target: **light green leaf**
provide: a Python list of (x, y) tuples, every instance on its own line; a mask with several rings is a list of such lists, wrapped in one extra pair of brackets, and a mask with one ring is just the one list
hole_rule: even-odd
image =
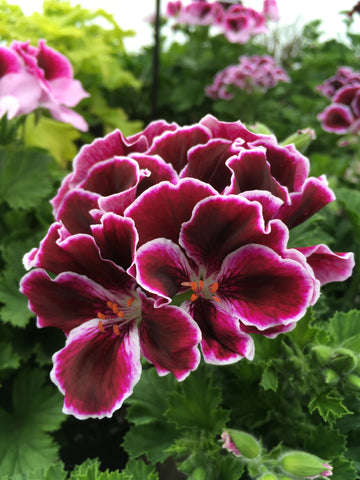
[(131, 458), (127, 463), (125, 471), (127, 473), (130, 475), (132, 480), (159, 480), (158, 474), (153, 466), (145, 464), (141, 459), (137, 459)]
[(57, 430), (65, 417), (61, 412), (62, 400), (61, 395), (49, 387), (43, 387), (44, 376), (43, 372), (38, 370), (22, 370), (14, 380), (11, 413), (0, 407), (0, 476), (11, 475), (19, 473), (23, 474), (29, 471), (47, 467), (54, 463), (58, 460), (57, 452), (58, 447), (48, 433)]
[(352, 310), (347, 312), (336, 312), (329, 322), (329, 331), (333, 338), (336, 346), (340, 346), (354, 350), (354, 352), (360, 353), (360, 311), (356, 310)]
[(49, 176), (47, 173), (52, 160), (46, 153), (36, 149), (15, 150), (11, 152), (2, 147), (0, 150), (0, 202), (5, 202), (11, 207), (15, 209), (23, 208), (29, 209), (37, 205), (39, 201), (47, 197), (51, 193), (52, 184)]
[(14, 326), (21, 327), (25, 327), (28, 322), (33, 316), (32, 312), (28, 308), (28, 300), (19, 290), (18, 280), (10, 275), (2, 275), (0, 278), (0, 304), (3, 304), (0, 309), (0, 317), (3, 322), (10, 323)]
[(16, 353), (13, 350), (11, 344), (8, 343), (4, 341), (0, 341), (0, 371), (7, 369), (15, 369), (19, 367), (20, 361), (20, 356)]
[(20, 473), (7, 477), (6, 480), (66, 480), (68, 477), (67, 472), (65, 471), (63, 463), (61, 461), (55, 465), (52, 465), (46, 469), (42, 469), (38, 470), (32, 472)]

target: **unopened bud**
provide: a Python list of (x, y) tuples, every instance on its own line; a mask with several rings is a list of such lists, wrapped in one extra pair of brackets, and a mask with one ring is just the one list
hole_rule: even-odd
[(350, 385), (352, 387), (360, 390), (360, 377), (357, 375), (353, 374), (349, 374), (346, 378), (347, 381)]
[(262, 475), (259, 479), (260, 480), (279, 480), (279, 478), (273, 474), (271, 473), (266, 473)]
[(330, 476), (332, 473), (332, 467), (316, 456), (302, 451), (291, 451), (283, 456), (280, 462), (281, 466), (286, 473), (297, 476), (302, 477), (313, 477), (315, 478), (320, 475), (326, 476)]
[(259, 122), (256, 122), (254, 125), (248, 126), (249, 130), (254, 133), (257, 134), (269, 135), (273, 135), (273, 133), (266, 125)]
[(353, 351), (349, 349), (345, 348), (338, 348), (333, 350), (331, 357), (331, 361), (330, 363), (332, 367), (340, 373), (347, 374), (351, 372), (356, 368), (357, 364), (357, 358)]
[(221, 437), (224, 442), (223, 447), (235, 454), (237, 456), (242, 456), (246, 458), (252, 459), (256, 457), (260, 452), (260, 446), (256, 439), (249, 434), (245, 432), (232, 429), (227, 429), (229, 430), (224, 431)]
[(317, 359), (321, 365), (326, 365), (329, 363), (333, 349), (333, 348), (323, 345), (316, 345), (312, 347), (312, 351)]
[(331, 385), (337, 383), (340, 377), (338, 373), (334, 370), (329, 368), (325, 369), (324, 369), (323, 373), (324, 373), (326, 383)]
[(299, 152), (304, 153), (312, 141), (316, 138), (315, 131), (310, 128), (306, 128), (298, 131), (291, 135), (281, 142), (281, 145), (285, 146), (290, 144), (294, 144), (296, 148)]

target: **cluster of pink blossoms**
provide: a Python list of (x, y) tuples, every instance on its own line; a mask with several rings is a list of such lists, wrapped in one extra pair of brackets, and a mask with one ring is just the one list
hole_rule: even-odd
[(216, 74), (213, 81), (212, 85), (206, 87), (206, 95), (214, 99), (220, 99), (229, 100), (233, 98), (234, 94), (228, 89), (232, 87), (242, 89), (249, 93), (258, 90), (265, 92), (269, 89), (277, 85), (278, 82), (289, 82), (290, 79), (286, 73), (281, 67), (277, 65), (274, 58), (266, 55), (262, 56), (247, 56), (245, 55), (239, 58), (239, 64), (235, 65), (230, 65)]
[(89, 95), (83, 88), (80, 82), (74, 79), (72, 66), (66, 57), (46, 45), (45, 40), (39, 40), (37, 47), (33, 47), (27, 42), (13, 41), (9, 47), (0, 46), (0, 117), (6, 114), (8, 119), (13, 118), (22, 114), (27, 114), (39, 108), (48, 109), (52, 117), (59, 121), (72, 124), (76, 128), (82, 131), (86, 131), (88, 127), (82, 116), (71, 110), (81, 100)]
[(331, 99), (332, 103), (321, 112), (318, 117), (324, 130), (329, 132), (333, 132), (337, 134), (356, 133), (360, 132), (360, 72), (354, 72), (352, 68), (348, 67), (340, 67), (335, 75), (327, 80), (322, 84), (317, 87), (317, 90), (325, 96)]
[(249, 41), (252, 36), (267, 32), (266, 21), (270, 20), (279, 21), (279, 15), (276, 0), (264, 0), (263, 11), (259, 12), (251, 8), (246, 7), (240, 2), (230, 5), (225, 2), (218, 1), (208, 2), (205, 0), (195, 0), (186, 5), (182, 4), (181, 0), (167, 2), (167, 17), (174, 18), (178, 24), (193, 25), (201, 25), (214, 26), (232, 43), (238, 43), (243, 44)]
[(309, 160), (292, 145), (280, 146), (274, 136), (251, 133), (241, 122), (225, 123), (208, 114), (197, 124), (184, 126), (159, 120), (151, 123), (144, 131), (126, 138), (117, 130), (83, 147), (75, 159), (72, 172), (66, 177), (52, 202), (55, 220), (42, 242), (25, 256), (24, 263), (29, 272), (22, 278), (21, 291), (29, 298), (29, 308), (36, 314), (39, 327), (53, 326), (63, 330), (67, 338), (65, 347), (54, 355), (51, 377), (65, 396), (64, 411), (80, 418), (110, 416), (131, 393), (141, 374), (141, 355), (153, 364), (160, 376), (170, 372), (180, 381), (199, 365), (201, 351), (205, 363), (223, 365), (254, 357), (253, 333), (271, 337), (293, 329), (309, 307), (317, 301), (321, 284), (344, 280), (350, 276), (354, 265), (353, 253), (334, 253), (325, 244), (296, 248), (288, 248), (289, 229), (301, 223), (335, 198), (324, 177), (309, 177)]

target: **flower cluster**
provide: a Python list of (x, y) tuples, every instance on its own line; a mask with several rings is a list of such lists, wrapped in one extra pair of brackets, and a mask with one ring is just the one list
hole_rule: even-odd
[(160, 376), (171, 372), (180, 381), (198, 366), (200, 359), (199, 344), (205, 362), (218, 365), (231, 364), (243, 358), (253, 359), (254, 345), (251, 334), (260, 334), (271, 338), (293, 329), (308, 307), (316, 302), (321, 284), (345, 279), (350, 276), (354, 263), (352, 253), (334, 253), (325, 245), (313, 245), (296, 249), (288, 247), (289, 229), (304, 221), (335, 198), (324, 177), (309, 177), (309, 161), (292, 145), (280, 146), (274, 136), (252, 133), (241, 122), (225, 123), (208, 114), (198, 124), (183, 126), (161, 120), (152, 122), (144, 131), (126, 138), (117, 130), (83, 147), (75, 159), (72, 172), (66, 177), (52, 202), (55, 220), (42, 242), (25, 256), (24, 263), (29, 272), (22, 278), (21, 291), (29, 298), (29, 308), (36, 314), (39, 327), (53, 326), (63, 330), (67, 338), (65, 347), (54, 355), (51, 377), (65, 395), (64, 411), (80, 418), (110, 416), (131, 393), (141, 374), (141, 355), (153, 364)]
[(6, 115), (10, 119), (22, 114), (27, 114), (38, 108), (48, 109), (52, 117), (59, 121), (69, 123), (79, 130), (86, 131), (88, 127), (82, 116), (71, 110), (78, 102), (89, 95), (83, 88), (80, 82), (74, 79), (72, 66), (66, 57), (46, 45), (45, 40), (39, 40), (37, 48), (32, 46), (27, 42), (13, 41), (9, 47), (0, 46), (0, 116)]
[(322, 127), (325, 131), (332, 132), (339, 134), (354, 133), (358, 133), (360, 129), (360, 72), (355, 72), (349, 67), (340, 67), (335, 75), (327, 80), (322, 84), (317, 87), (317, 90), (325, 96), (331, 99), (331, 104), (327, 107), (318, 115), (318, 119), (321, 121)]
[(201, 25), (214, 26), (232, 43), (238, 43), (243, 44), (249, 41), (252, 36), (267, 32), (266, 21), (269, 20), (279, 21), (279, 15), (276, 0), (265, 0), (262, 13), (244, 6), (241, 3), (230, 5), (220, 1), (210, 2), (198, 0), (193, 1), (184, 6), (180, 0), (168, 2), (166, 11), (167, 17), (174, 18), (178, 24), (189, 25)]
[(214, 99), (219, 99), (230, 100), (235, 96), (228, 88), (238, 88), (250, 93), (255, 90), (259, 90), (265, 92), (269, 89), (277, 85), (278, 82), (289, 82), (290, 80), (287, 74), (281, 67), (277, 65), (274, 58), (267, 55), (261, 56), (240, 56), (238, 65), (230, 65), (216, 74), (212, 84), (206, 88), (206, 95)]

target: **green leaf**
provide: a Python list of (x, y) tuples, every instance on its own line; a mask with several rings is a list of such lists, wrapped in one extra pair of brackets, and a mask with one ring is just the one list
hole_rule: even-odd
[(331, 391), (326, 391), (328, 392), (323, 392), (319, 395), (311, 399), (309, 403), (309, 409), (312, 414), (316, 409), (323, 419), (330, 424), (332, 424), (339, 418), (345, 415), (353, 413), (347, 409), (343, 403), (343, 398)]
[(29, 471), (47, 467), (54, 463), (58, 458), (57, 454), (58, 448), (48, 433), (57, 430), (65, 417), (61, 412), (62, 400), (60, 394), (49, 387), (43, 387), (44, 373), (38, 370), (22, 370), (14, 380), (12, 402), (12, 411), (9, 412), (0, 407), (0, 475), (11, 475), (19, 473), (23, 474)]
[(340, 188), (335, 190), (337, 200), (343, 207), (351, 220), (352, 224), (357, 236), (360, 236), (360, 193), (358, 190), (346, 188)]
[(28, 209), (36, 206), (40, 200), (44, 199), (50, 194), (52, 187), (52, 183), (47, 173), (52, 162), (51, 157), (42, 151), (35, 149), (21, 149), (10, 151), (2, 147), (0, 150), (0, 202), (5, 202), (11, 207), (15, 209), (23, 208)]
[(263, 372), (260, 384), (263, 388), (264, 390), (268, 390), (270, 389), (276, 392), (278, 387), (278, 377), (276, 369), (268, 365)]
[(131, 458), (127, 463), (125, 470), (125, 472), (130, 475), (132, 480), (159, 480), (158, 474), (153, 466), (145, 464), (142, 460), (138, 459)]
[(67, 473), (64, 469), (64, 466), (62, 462), (60, 462), (55, 465), (51, 465), (49, 468), (37, 470), (33, 472), (19, 473), (6, 478), (6, 480), (65, 480), (69, 477)]
[(127, 414), (128, 420), (134, 424), (127, 433), (124, 438), (123, 446), (132, 458), (137, 458), (145, 453), (150, 462), (154, 463), (164, 461), (168, 455), (166, 451), (173, 442), (176, 437), (176, 427), (165, 418), (164, 414), (169, 405), (167, 400), (169, 393), (174, 387), (176, 380), (170, 375), (159, 377), (154, 367), (143, 371), (141, 379), (134, 389), (133, 395), (127, 400), (128, 408)]
[(326, 223), (326, 218), (323, 213), (316, 213), (310, 218), (304, 222), (294, 228), (290, 229), (290, 236), (288, 244), (290, 248), (295, 247), (305, 247), (311, 245), (324, 243), (327, 244), (331, 244), (334, 238), (325, 231)]
[(8, 343), (4, 341), (0, 341), (0, 371), (7, 369), (15, 369), (19, 367), (20, 363), (20, 356), (16, 353), (13, 350), (11, 344)]
[(347, 312), (336, 312), (329, 322), (329, 331), (334, 340), (335, 345), (354, 350), (354, 352), (360, 353), (360, 310), (352, 310)]
[(0, 315), (3, 322), (10, 323), (14, 326), (21, 327), (25, 327), (29, 320), (33, 317), (33, 313), (28, 308), (28, 299), (19, 290), (18, 280), (11, 275), (2, 275), (0, 278), (0, 301), (3, 305), (0, 309)]
[(220, 407), (221, 399), (221, 391), (212, 384), (212, 379), (208, 371), (204, 368), (199, 368), (194, 372), (183, 382), (179, 384), (176, 390), (169, 397), (169, 408), (166, 413), (167, 418), (171, 421), (175, 422), (179, 428), (200, 429), (212, 432), (216, 435), (221, 433), (225, 426), (229, 416), (228, 412)]

